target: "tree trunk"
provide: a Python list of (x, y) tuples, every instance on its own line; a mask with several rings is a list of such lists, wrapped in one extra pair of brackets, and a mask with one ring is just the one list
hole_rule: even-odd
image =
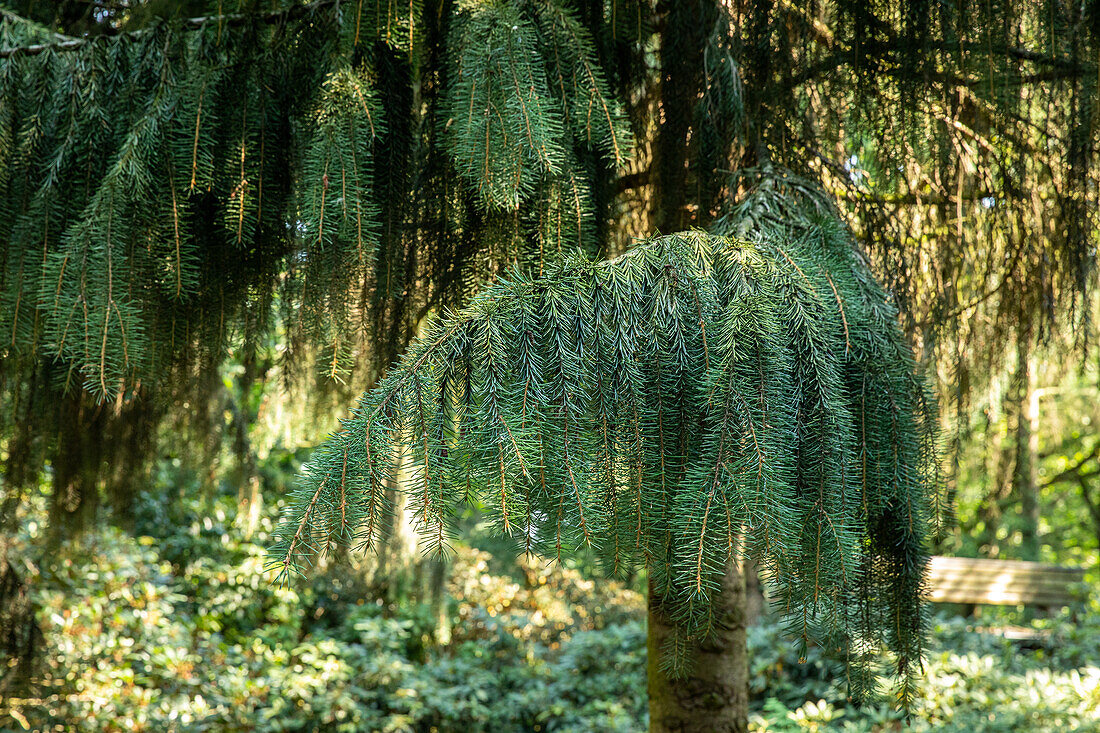
[(1038, 561), (1040, 552), (1038, 532), (1039, 512), (1037, 466), (1039, 408), (1034, 376), (1035, 366), (1030, 351), (1030, 335), (1026, 332), (1019, 335), (1016, 381), (1016, 411), (1017, 423), (1013, 482), (1016, 495), (1020, 503), (1021, 523), (1021, 556), (1027, 560)]
[[(23, 485), (12, 483), (5, 485), (0, 481), (0, 701), (10, 695), (20, 695), (26, 692), (33, 677), (42, 647), (42, 635), (36, 620), (35, 608), (31, 602), (28, 585), (17, 570), (14, 549), (14, 537), (18, 526), (16, 512), (20, 502), (24, 499)], [(28, 563), (23, 563), (33, 573), (37, 570)]]
[(104, 442), (104, 411), (82, 392), (61, 398), (59, 426), (56, 447), (52, 463), (52, 489), (48, 518), (48, 547), (56, 549), (65, 541), (78, 537), (94, 525), (100, 501), (99, 488)]
[[(1015, 443), (1011, 436), (1012, 424), (1003, 430), (999, 425), (999, 419), (994, 419), (993, 408), (986, 408), (984, 424), (985, 438), (982, 446), (984, 450), (983, 463), (979, 478), (983, 486), (983, 496), (978, 506), (977, 515), (981, 529), (978, 533), (978, 546), (983, 555), (994, 558), (999, 556), (1001, 549), (1000, 531), (1003, 524), (1005, 511), (1010, 510), (1015, 500), (1012, 473), (1015, 467)], [(1002, 407), (1006, 415), (1013, 415), (1015, 395), (1007, 392), (1002, 398)]]
[[(233, 430), (233, 451), (235, 455), (235, 468), (234, 477), (238, 489), (236, 522), (246, 539), (251, 539), (258, 525), (262, 506), (261, 484), (254, 453), (249, 435), (249, 430), (254, 419), (246, 405), (239, 404), (232, 393), (228, 393), (226, 403), (232, 416)], [(243, 404), (247, 399), (247, 390), (241, 400)]]
[(156, 446), (157, 430), (163, 411), (154, 407), (154, 403), (144, 389), (128, 394), (120, 394), (103, 424), (101, 474), (100, 481), (104, 487), (113, 523), (127, 532), (133, 532), (135, 522), (134, 507), (138, 496), (150, 490), (151, 469), (156, 459)]
[(97, 402), (95, 397), (80, 389), (69, 394), (55, 393), (53, 398), (56, 405), (56, 436), (51, 446), (52, 492), (49, 500), (47, 545), (54, 549), (94, 528), (100, 517), (100, 507), (105, 504), (115, 524), (126, 531), (133, 530), (135, 501), (142, 491), (147, 491), (151, 465), (156, 458), (155, 445), (157, 430), (163, 412), (155, 407), (147, 391), (141, 389), (117, 395), (113, 403)]
[(759, 624), (767, 610), (767, 600), (756, 562), (746, 557), (743, 566), (746, 597), (745, 604), (745, 614), (746, 626), (754, 626)]
[(38, 626), (27, 583), (21, 578), (11, 560), (6, 541), (0, 538), (0, 663), (0, 701), (9, 695), (17, 696), (27, 692), (32, 683), (43, 646), (43, 636)]
[(695, 210), (689, 204), (696, 199), (690, 168), (693, 149), (698, 146), (692, 131), (694, 107), (703, 90), (705, 65), (704, 56), (707, 40), (717, 17), (715, 4), (706, 0), (666, 0), (659, 4), (659, 12), (663, 19), (664, 29), (661, 35), (661, 109), (653, 165), (657, 176), (655, 201), (657, 208), (655, 222), (658, 231), (667, 234), (683, 230), (694, 224), (703, 224), (699, 216), (706, 213)]
[[(1089, 481), (1084, 475), (1078, 474), (1077, 479), (1082, 498), (1088, 510), (1097, 544), (1098, 551), (1100, 549), (1100, 497), (1094, 499), (1091, 489)], [(1097, 556), (1097, 567), (1100, 568), (1100, 553)]]
[(673, 680), (662, 672), (660, 662), (661, 650), (675, 630), (655, 605), (651, 586), (648, 616), (648, 681), (650, 733), (742, 733), (748, 729), (748, 677), (745, 612), (745, 590), (743, 578), (734, 563), (730, 563), (717, 604), (714, 634), (691, 651), (686, 676)]

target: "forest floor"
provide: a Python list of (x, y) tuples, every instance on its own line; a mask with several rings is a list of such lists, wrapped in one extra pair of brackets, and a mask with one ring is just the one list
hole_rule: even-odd
[[(465, 546), (451, 559), (442, 603), (363, 603), (361, 590), (341, 572), (323, 573), (280, 590), (263, 570), (269, 518), (251, 543), (243, 541), (232, 522), (229, 497), (219, 503), (179, 507), (138, 521), (148, 533), (134, 536), (104, 527), (75, 551), (43, 567), (33, 589), (46, 646), (39, 688), (33, 697), (0, 701), (0, 730), (83, 731), (429, 731), (474, 733), (638, 731), (646, 728), (644, 603), (641, 595), (618, 582), (597, 579), (573, 568), (507, 561)], [(956, 616), (935, 615), (920, 704), (912, 721), (914, 731), (1100, 731), (1100, 615), (1094, 606), (1031, 623), (1050, 632), (1046, 645), (1033, 650), (973, 629), (973, 622)], [(750, 631), (752, 731), (892, 731), (902, 726), (888, 699), (857, 709), (846, 703), (841, 663), (811, 647), (803, 664), (778, 623), (768, 620)], [(42, 527), (32, 520), (25, 525), (25, 547), (32, 547)]]

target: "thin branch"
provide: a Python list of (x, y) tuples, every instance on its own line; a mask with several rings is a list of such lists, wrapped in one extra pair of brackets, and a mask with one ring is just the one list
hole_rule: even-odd
[[(125, 31), (109, 37), (135, 37), (159, 27), (163, 24), (175, 26), (182, 30), (197, 30), (210, 23), (219, 22), (227, 26), (240, 25), (249, 22), (257, 22), (267, 24), (277, 24), (312, 15), (321, 9), (338, 6), (338, 0), (316, 0), (308, 5), (296, 5), (281, 11), (263, 15), (237, 14), (215, 15), (189, 18), (181, 20), (167, 20), (146, 27), (131, 31)], [(91, 36), (54, 43), (30, 45), (0, 50), (0, 58), (10, 58), (36, 55), (47, 51), (62, 52), (79, 50), (105, 36)], [(6, 11), (5, 14), (9, 14), (26, 22), (32, 22)]]
[(1096, 443), (1091, 452), (1073, 464), (1044, 482), (1042, 488), (1048, 487), (1057, 483), (1087, 478), (1100, 475), (1100, 469), (1093, 471), (1083, 471), (1084, 466), (1090, 461), (1100, 458), (1100, 442)]

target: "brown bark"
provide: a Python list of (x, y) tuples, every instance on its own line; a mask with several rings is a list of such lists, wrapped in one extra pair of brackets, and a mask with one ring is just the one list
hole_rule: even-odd
[(703, 57), (708, 37), (717, 16), (716, 5), (705, 0), (667, 0), (658, 4), (664, 27), (661, 37), (660, 117), (653, 162), (656, 175), (656, 228), (662, 233), (668, 234), (704, 223), (692, 203), (698, 199), (690, 168), (698, 135), (692, 135), (694, 107), (703, 90), (705, 65)]
[(691, 650), (686, 675), (674, 680), (662, 672), (660, 663), (661, 649), (675, 631), (654, 602), (651, 588), (648, 618), (648, 680), (650, 733), (742, 733), (748, 729), (748, 679), (744, 580), (734, 563), (730, 563), (717, 604), (714, 634)]
[(1018, 338), (1016, 385), (1016, 436), (1013, 487), (1020, 503), (1021, 520), (1021, 555), (1025, 560), (1039, 560), (1040, 542), (1038, 534), (1039, 508), (1037, 467), (1039, 406), (1035, 383), (1035, 363), (1030, 351), (1030, 334), (1025, 331)]
[[(256, 416), (247, 412), (247, 406), (238, 405), (232, 394), (227, 394), (227, 405), (232, 415), (233, 429), (233, 447), (236, 458), (236, 467), (235, 478), (238, 488), (238, 511), (236, 521), (246, 539), (250, 539), (257, 528), (262, 507), (261, 484), (255, 455), (249, 435), (249, 429)], [(242, 399), (247, 401), (247, 391)]]
[[(1087, 476), (1078, 474), (1077, 479), (1082, 498), (1085, 503), (1092, 522), (1093, 529), (1097, 544), (1098, 549), (1100, 549), (1100, 497), (1094, 498), (1089, 480), (1089, 478), (1096, 476), (1096, 472)], [(1098, 556), (1097, 563), (1100, 567), (1100, 556)]]
[(767, 610), (767, 600), (764, 587), (761, 581), (759, 569), (755, 561), (746, 558), (743, 567), (746, 594), (745, 607), (746, 626), (754, 626), (759, 624)]
[(52, 465), (52, 491), (49, 505), (47, 542), (50, 548), (57, 548), (65, 541), (77, 538), (94, 525), (100, 502), (99, 482), (104, 456), (105, 411), (82, 392), (62, 397), (57, 443)]
[(150, 468), (157, 455), (154, 450), (158, 425), (164, 411), (155, 407), (145, 390), (139, 389), (119, 394), (113, 402), (101, 402), (85, 391), (75, 390), (67, 394), (55, 394), (52, 418), (55, 437), (50, 448), (52, 490), (49, 502), (47, 539), (48, 547), (55, 549), (93, 529), (101, 517), (101, 505), (110, 510), (108, 515), (118, 527), (128, 531), (133, 529), (135, 500), (148, 486)]
[(0, 662), (0, 701), (8, 695), (18, 695), (27, 691), (34, 676), (42, 645), (42, 634), (38, 626), (26, 581), (21, 578), (11, 560), (6, 541), (0, 538)]
[(99, 479), (105, 490), (105, 497), (110, 507), (112, 520), (115, 525), (129, 532), (134, 528), (134, 507), (137, 497), (149, 490), (151, 468), (156, 459), (156, 447), (157, 430), (163, 411), (155, 407), (144, 390), (118, 396), (103, 426), (103, 474)]
[[(14, 538), (18, 525), (17, 508), (24, 499), (24, 485), (9, 480), (6, 485), (0, 481), (0, 702), (6, 697), (24, 694), (34, 676), (42, 647), (42, 635), (37, 623), (35, 609), (31, 601), (27, 582), (17, 570), (18, 559), (14, 551)], [(34, 573), (36, 569), (25, 560), (21, 565)]]

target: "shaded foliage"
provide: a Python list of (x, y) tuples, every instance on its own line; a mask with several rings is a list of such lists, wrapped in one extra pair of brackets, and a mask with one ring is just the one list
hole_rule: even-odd
[[(214, 507), (189, 499), (174, 508), (172, 526), (150, 522), (158, 537), (132, 538), (112, 530), (97, 532), (81, 563), (49, 565), (35, 596), (50, 652), (41, 686), (33, 696), (7, 695), (0, 703), (0, 727), (46, 729), (59, 724), (78, 731), (112, 731), (130, 728), (247, 731), (363, 730), (368, 729), (475, 731), (637, 731), (646, 725), (643, 600), (612, 581), (588, 579), (570, 570), (533, 565), (486, 573), (487, 555), (462, 547), (447, 581), (456, 600), (447, 613), (454, 633), (447, 644), (423, 644), (432, 627), (416, 605), (387, 609), (343, 593), (331, 600), (340, 587), (319, 577), (291, 592), (272, 588), (262, 573), (262, 549), (232, 536), (232, 495)], [(922, 700), (910, 725), (914, 730), (1090, 730), (1100, 709), (1100, 672), (1095, 648), (1096, 614), (1081, 612), (1075, 625), (1064, 616), (1041, 623), (1056, 634), (1050, 646), (1033, 652), (973, 629), (965, 619), (932, 619)], [(841, 659), (814, 644), (801, 654), (786, 642), (783, 625), (770, 620), (749, 632), (751, 731), (879, 730), (900, 725), (899, 715), (887, 705), (856, 708), (847, 705)], [(272, 526), (264, 520), (260, 540)]]

